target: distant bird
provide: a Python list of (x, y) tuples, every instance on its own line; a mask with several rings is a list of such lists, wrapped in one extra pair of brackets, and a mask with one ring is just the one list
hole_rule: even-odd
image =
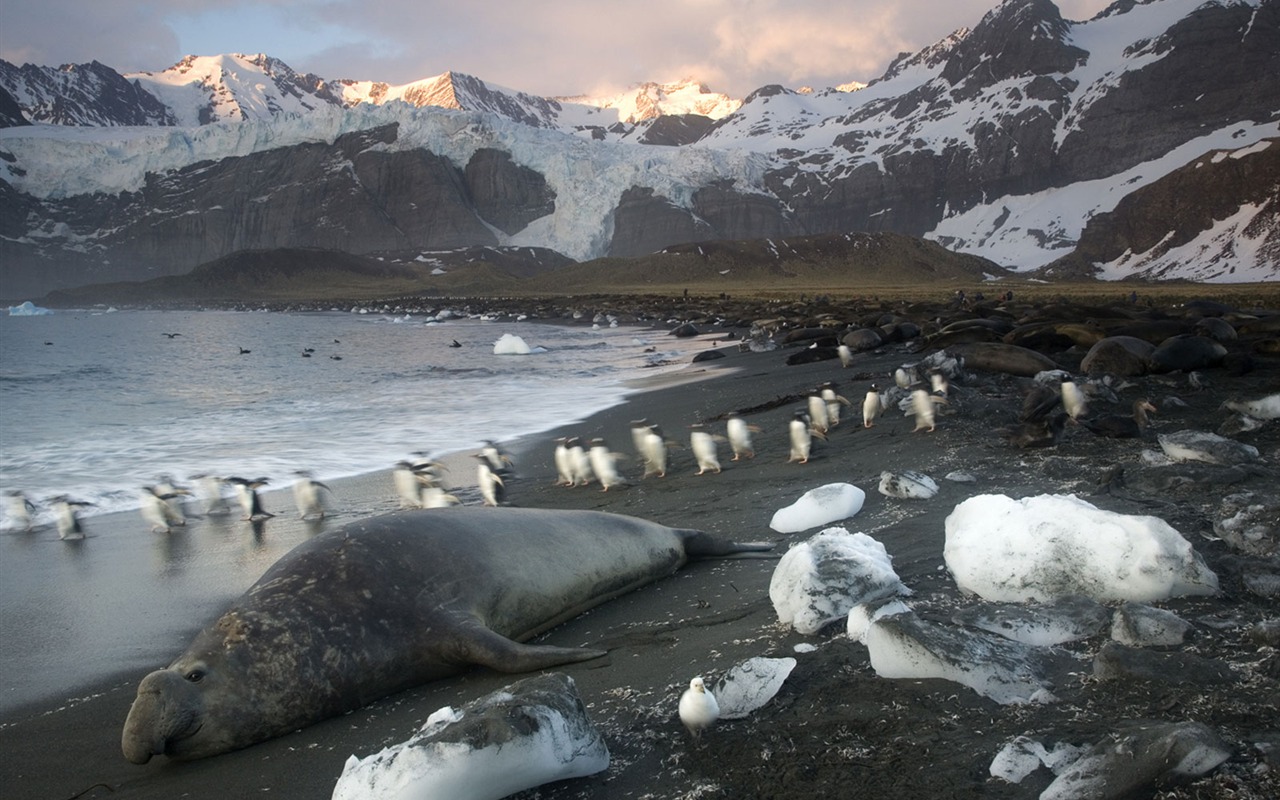
[(92, 502), (72, 500), (65, 495), (57, 495), (47, 500), (55, 516), (55, 521), (59, 534), (59, 538), (65, 540), (80, 540), (86, 538), (78, 515), (78, 509), (93, 506)]
[(269, 484), (268, 478), (246, 479), (234, 476), (226, 478), (225, 482), (233, 486), (236, 492), (238, 500), (244, 512), (244, 520), (253, 521), (266, 519), (275, 515), (270, 512), (266, 512), (262, 504), (258, 489)]
[(332, 492), (331, 488), (322, 482), (313, 479), (313, 474), (308, 470), (299, 470), (294, 472), (297, 477), (292, 487), (295, 503), (301, 519), (313, 516), (323, 519), (326, 513), (322, 495), (322, 491)]
[(617, 462), (622, 454), (611, 451), (604, 439), (598, 437), (591, 440), (588, 455), (591, 470), (602, 487), (602, 491), (606, 491), (615, 486), (622, 485), (624, 482), (617, 468)]
[(1116, 414), (1093, 418), (1083, 418), (1079, 420), (1080, 424), (1095, 434), (1110, 438), (1137, 438), (1141, 437), (1148, 423), (1148, 413), (1156, 413), (1156, 409), (1145, 397), (1134, 401), (1132, 414), (1127, 416)]
[(183, 335), (180, 333), (172, 333), (166, 332), (162, 334), (170, 339)]
[(707, 472), (721, 473), (721, 468), (718, 457), (718, 441), (726, 438), (711, 433), (705, 424), (698, 423), (692, 426), (690, 437), (691, 450), (699, 467), (697, 475), (701, 475)]
[(680, 719), (695, 741), (699, 740), (702, 732), (714, 723), (719, 717), (720, 712), (717, 700), (711, 692), (707, 690), (702, 677), (695, 677), (690, 682), (689, 688), (685, 690), (679, 701), (678, 712)]
[(7, 516), (11, 529), (29, 531), (33, 528), (33, 515), (38, 509), (21, 490), (11, 490), (7, 492), (8, 497), (7, 508)]
[(241, 347), (239, 347), (239, 354), (243, 355), (244, 354), (250, 354), (252, 351), (248, 349)]
[(760, 426), (749, 424), (736, 412), (730, 412), (726, 420), (727, 436), (732, 450), (734, 454), (732, 460), (736, 461), (742, 458), (754, 458), (755, 452), (752, 443), (751, 434), (761, 432)]
[(342, 356), (336, 355), (330, 355), (329, 358), (336, 361), (338, 360), (342, 360)]
[(304, 358), (311, 358), (312, 354), (311, 353), (304, 350), (300, 355)]
[(150, 523), (152, 532), (158, 532), (170, 533), (173, 527), (183, 527), (186, 523), (185, 517), (172, 502), (180, 496), (174, 493), (166, 493), (163, 489), (168, 488), (157, 485), (143, 486), (141, 512), (145, 520)]
[(458, 348), (462, 347), (461, 343), (459, 343), (455, 338), (451, 343), (450, 347), (454, 348)]
[(843, 368), (847, 368), (853, 365), (853, 353), (850, 347), (844, 344), (840, 344), (837, 348), (837, 354)]
[(873, 427), (875, 418), (879, 416), (884, 410), (884, 402), (883, 398), (880, 394), (877, 384), (873, 383), (870, 386), (864, 398), (862, 409), (864, 428), (868, 428)]

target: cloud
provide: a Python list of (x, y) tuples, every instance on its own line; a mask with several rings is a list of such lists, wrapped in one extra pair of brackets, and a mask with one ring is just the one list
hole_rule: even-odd
[[(227, 0), (215, 6), (201, 0), (41, 0), (35, 3), (8, 3), (0, 33), (0, 59), (51, 66), (97, 60), (124, 72), (164, 69), (188, 53), (266, 52), (299, 70), (330, 78), (369, 79), (401, 84), (453, 70), (472, 74), (499, 85), (545, 95), (615, 92), (642, 81), (694, 78), (738, 98), (765, 84), (827, 86), (877, 77), (899, 52), (919, 50), (963, 26), (974, 27), (997, 0), (653, 0), (618, 2), (599, 0), (506, 0), (461, 4), (454, 0)], [(1065, 17), (1083, 20), (1105, 7), (1108, 0), (1058, 0)]]

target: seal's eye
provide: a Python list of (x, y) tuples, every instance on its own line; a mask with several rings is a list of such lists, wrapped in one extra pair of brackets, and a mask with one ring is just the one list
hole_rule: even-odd
[(197, 668), (191, 670), (184, 676), (185, 680), (194, 683), (198, 683), (205, 677), (205, 671), (201, 669)]

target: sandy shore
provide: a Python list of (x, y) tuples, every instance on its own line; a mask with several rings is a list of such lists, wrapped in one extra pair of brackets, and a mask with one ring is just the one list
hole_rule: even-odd
[[(1006, 375), (955, 388), (962, 399), (932, 434), (912, 433), (913, 420), (891, 411), (869, 430), (851, 415), (804, 465), (787, 463), (786, 422), (810, 388), (829, 379), (856, 404), (872, 379), (884, 384), (897, 365), (919, 359), (899, 344), (862, 356), (847, 370), (834, 360), (786, 367), (787, 350), (752, 354), (728, 344), (723, 359), (688, 368), (702, 380), (666, 383), (568, 428), (509, 443), (518, 476), (509, 486), (512, 506), (603, 510), (709, 531), (735, 540), (774, 540), (779, 552), (817, 531), (782, 536), (768, 529), (771, 514), (810, 489), (832, 482), (850, 482), (868, 493), (863, 511), (844, 525), (882, 540), (920, 609), (940, 614), (962, 601), (942, 563), (943, 521), (957, 503), (974, 494), (1000, 492), (1013, 495), (1074, 492), (1107, 509), (1164, 516), (1194, 542), (1223, 579), (1223, 595), (1161, 604), (1197, 624), (1190, 649), (1250, 667), (1246, 684), (1212, 688), (1171, 684), (1091, 685), (1088, 662), (1106, 637), (1079, 643), (1080, 685), (1063, 689), (1061, 703), (1033, 708), (1000, 706), (955, 683), (880, 679), (869, 665), (865, 648), (845, 637), (841, 624), (805, 637), (778, 623), (767, 593), (774, 560), (706, 561), (574, 619), (543, 637), (551, 644), (608, 648), (607, 658), (566, 667), (609, 745), (614, 763), (606, 772), (522, 794), (525, 798), (840, 797), (1034, 797), (1052, 778), (1043, 770), (1017, 786), (989, 777), (987, 767), (1001, 746), (1018, 734), (1054, 730), (1083, 742), (1099, 741), (1125, 719), (1203, 720), (1239, 751), (1237, 759), (1176, 797), (1274, 797), (1280, 782), (1254, 742), (1280, 730), (1276, 651), (1257, 647), (1245, 635), (1251, 624), (1277, 615), (1275, 601), (1242, 590), (1238, 565), (1223, 544), (1203, 538), (1222, 489), (1207, 486), (1176, 503), (1108, 491), (1107, 471), (1118, 464), (1137, 468), (1140, 442), (1104, 440), (1074, 429), (1056, 449), (1016, 451), (992, 433), (1015, 417), (1019, 389)], [(408, 738), (435, 709), (468, 701), (513, 681), (512, 676), (476, 671), (392, 696), (351, 714), (230, 754), (185, 764), (157, 758), (145, 766), (132, 766), (120, 755), (120, 731), (141, 673), (105, 675), (74, 698), (59, 698), (6, 715), (0, 723), (0, 785), (6, 798), (327, 798), (349, 755), (366, 755)], [(687, 426), (738, 410), (760, 428), (755, 459), (733, 462), (722, 447), (723, 473), (699, 476), (688, 449), (674, 450), (668, 477), (641, 480), (638, 460), (623, 462), (632, 485), (612, 490), (555, 488), (551, 444), (558, 435), (603, 436), (619, 451), (631, 453), (629, 420), (643, 417), (662, 426), (669, 438), (687, 442)], [(676, 719), (676, 701), (692, 675), (714, 679), (747, 657), (796, 655), (800, 663), (777, 698), (748, 719), (720, 724), (696, 747)], [(1214, 392), (1194, 394), (1172, 378), (1142, 379), (1141, 390), (1183, 398), (1187, 405), (1163, 409), (1158, 426), (1216, 427), (1209, 419), (1226, 393), (1256, 394), (1280, 384), (1274, 358), (1246, 377), (1213, 374)], [(393, 507), (389, 477), (382, 473), (342, 483), (341, 512), (326, 526)], [(890, 500), (875, 491), (881, 470), (920, 470), (937, 478), (942, 491), (931, 501)], [(1274, 463), (1280, 449), (1275, 423), (1250, 439)], [(186, 646), (185, 638), (154, 658), (159, 668)], [(953, 470), (974, 474), (974, 484), (943, 480)], [(816, 645), (814, 652), (795, 653), (799, 644)], [(192, 633), (209, 620), (191, 620)]]

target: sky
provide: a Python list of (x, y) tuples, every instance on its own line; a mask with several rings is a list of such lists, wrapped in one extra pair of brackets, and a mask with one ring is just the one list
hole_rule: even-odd
[[(496, 85), (544, 96), (615, 93), (641, 82), (694, 79), (738, 99), (765, 84), (821, 88), (878, 77), (899, 52), (920, 50), (961, 27), (974, 27), (1000, 0), (555, 0), (212, 0), (0, 0), (0, 60), (53, 67), (96, 60), (123, 73), (164, 70), (186, 55), (266, 54), (282, 60), (295, 70), (329, 79), (373, 80), (398, 85), (452, 71), (470, 74)], [(1086, 20), (1110, 4), (1110, 0), (1056, 0), (1066, 19)]]

